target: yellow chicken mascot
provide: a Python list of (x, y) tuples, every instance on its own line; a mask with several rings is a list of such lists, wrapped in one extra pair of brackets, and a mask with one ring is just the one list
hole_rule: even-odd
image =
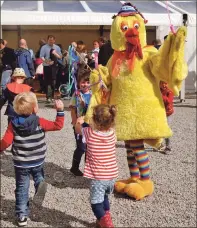
[(184, 46), (186, 34), (186, 27), (180, 27), (176, 34), (170, 33), (162, 46), (158, 50), (152, 46), (147, 46), (146, 41), (146, 32), (145, 25), (146, 21), (141, 13), (130, 3), (125, 3), (119, 12), (114, 18), (111, 29), (110, 38), (114, 52), (106, 67), (99, 65), (98, 69), (94, 69), (90, 77), (90, 83), (95, 85), (92, 88), (92, 96), (88, 110), (85, 118), (88, 123), (92, 115), (92, 107), (104, 102), (117, 107), (116, 126), (116, 133), (118, 141), (124, 141), (127, 154), (127, 159), (130, 172), (130, 178), (126, 180), (120, 180), (115, 183), (115, 191), (123, 193), (137, 200), (140, 200), (147, 196), (152, 194), (154, 190), (154, 185), (150, 177), (149, 159), (144, 147), (145, 143), (157, 148), (159, 147), (163, 138), (167, 138), (171, 136), (172, 132), (168, 125), (165, 110), (160, 91), (159, 82), (162, 81), (166, 82), (173, 91), (175, 95), (178, 95), (182, 82), (187, 75), (187, 66), (184, 60)]

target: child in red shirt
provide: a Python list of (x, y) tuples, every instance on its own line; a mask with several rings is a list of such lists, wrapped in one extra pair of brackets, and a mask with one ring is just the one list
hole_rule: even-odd
[(110, 213), (110, 206), (108, 196), (113, 190), (116, 179), (118, 175), (118, 168), (117, 163), (115, 146), (116, 142), (116, 138), (115, 133), (113, 128), (115, 123), (115, 119), (116, 111), (115, 106), (101, 104), (94, 107), (93, 112), (92, 123), (90, 123), (90, 127), (83, 127), (82, 125), (84, 122), (82, 117), (77, 118), (77, 123), (75, 127), (77, 133), (82, 133), (82, 138), (83, 142), (87, 144), (86, 158), (84, 172), (84, 177), (91, 179), (90, 188), (90, 201), (93, 212), (97, 219), (97, 224), (99, 227), (114, 228)]
[[(173, 92), (168, 88), (168, 84), (162, 81), (160, 81), (160, 89), (162, 96), (166, 112), (167, 119), (169, 126), (171, 123), (171, 119), (172, 115), (174, 112), (173, 102), (174, 96)], [(164, 153), (166, 154), (171, 151), (170, 138), (165, 138), (165, 147), (163, 144), (160, 148), (159, 151)]]
[(29, 195), (30, 175), (32, 175), (36, 192), (34, 198), (34, 202), (41, 205), (44, 198), (46, 192), (47, 186), (44, 180), (44, 174), (43, 165), (45, 160), (45, 156), (47, 148), (44, 140), (46, 131), (53, 131), (62, 130), (64, 123), (64, 106), (61, 100), (56, 101), (56, 107), (57, 113), (56, 120), (53, 122), (37, 116), (38, 106), (37, 99), (35, 94), (31, 92), (24, 92), (17, 95), (14, 100), (13, 105), (14, 110), (17, 115), (10, 122), (3, 138), (0, 145), (0, 153), (12, 144), (12, 151), (14, 167), (15, 171), (16, 185), (15, 195), (16, 199), (15, 210), (18, 226), (23, 226), (27, 225), (27, 218), (29, 214)]
[(8, 125), (11, 120), (16, 114), (13, 109), (13, 101), (16, 95), (22, 92), (26, 92), (33, 91), (33, 88), (28, 85), (24, 84), (23, 84), (25, 79), (27, 78), (23, 69), (21, 68), (15, 68), (14, 73), (13, 71), (12, 78), (13, 82), (7, 84), (6, 88), (4, 91), (3, 95), (0, 99), (0, 110), (7, 101), (8, 103), (5, 113), (8, 117)]

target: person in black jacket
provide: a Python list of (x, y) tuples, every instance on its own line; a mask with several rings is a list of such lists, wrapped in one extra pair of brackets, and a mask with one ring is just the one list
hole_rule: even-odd
[(0, 89), (1, 93), (0, 95), (2, 95), (2, 91), (5, 90), (7, 83), (9, 83), (11, 79), (11, 75), (13, 71), (16, 67), (16, 57), (14, 53), (14, 50), (8, 47), (6, 47), (3, 39), (0, 39), (0, 73), (1, 87)]
[(98, 64), (100, 64), (104, 66), (106, 66), (106, 65), (108, 61), (112, 55), (114, 51), (111, 46), (111, 42), (109, 39), (105, 44), (100, 47), (100, 50), (98, 56)]

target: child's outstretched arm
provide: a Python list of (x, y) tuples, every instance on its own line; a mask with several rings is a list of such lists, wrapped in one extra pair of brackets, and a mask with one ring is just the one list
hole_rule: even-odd
[(0, 144), (0, 152), (4, 151), (4, 150), (10, 146), (12, 144), (14, 136), (13, 131), (12, 125), (10, 122), (3, 138), (1, 139)]
[(84, 122), (84, 116), (80, 117), (79, 117), (76, 122), (75, 127), (75, 129), (76, 133), (82, 135), (82, 125)]
[(64, 124), (64, 105), (62, 101), (60, 100), (56, 100), (55, 103), (56, 108), (57, 112), (56, 120), (54, 121), (50, 121), (43, 118), (41, 118), (39, 119), (40, 123), (40, 125), (44, 131), (57, 131), (62, 129)]

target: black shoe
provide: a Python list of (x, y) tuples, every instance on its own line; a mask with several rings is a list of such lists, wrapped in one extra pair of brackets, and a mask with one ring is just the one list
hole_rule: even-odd
[(83, 174), (80, 170), (75, 168), (71, 168), (70, 171), (70, 172), (76, 176), (83, 176)]
[(47, 183), (44, 181), (40, 182), (40, 183), (34, 196), (33, 201), (36, 205), (40, 205), (41, 206), (44, 200), (47, 189)]
[(162, 151), (159, 152), (166, 155), (170, 155), (171, 153), (171, 148), (168, 146), (166, 147), (164, 147), (166, 148)]
[(171, 151), (172, 149), (170, 146), (166, 146), (166, 150), (165, 148), (166, 151)]
[(21, 217), (23, 218), (18, 218), (17, 221), (17, 225), (20, 227), (26, 226), (27, 224), (27, 217)]
[(163, 152), (164, 152), (166, 147), (165, 147), (162, 143), (158, 149), (158, 151), (162, 153)]
[(164, 153), (166, 155), (170, 155), (171, 153), (171, 149), (172, 151), (171, 147), (167, 146), (166, 147)]

